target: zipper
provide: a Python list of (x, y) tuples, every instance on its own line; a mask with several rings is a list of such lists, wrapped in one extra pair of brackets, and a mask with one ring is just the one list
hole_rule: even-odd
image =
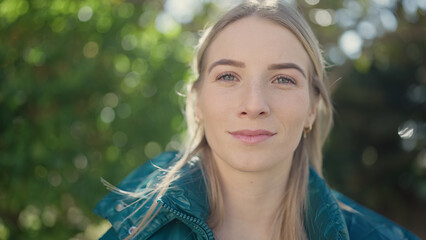
[(204, 221), (198, 218), (190, 216), (169, 206), (160, 198), (156, 200), (158, 201), (163, 208), (175, 215), (176, 217), (177, 218), (186, 224), (190, 226), (192, 226), (191, 229), (196, 232), (204, 238), (202, 239), (210, 240), (214, 240), (214, 236), (212, 231)]

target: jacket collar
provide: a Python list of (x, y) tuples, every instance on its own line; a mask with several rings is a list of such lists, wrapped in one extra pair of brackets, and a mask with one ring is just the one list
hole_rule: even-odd
[[(334, 197), (323, 179), (310, 166), (309, 173), (308, 196), (308, 209), (305, 213), (305, 226), (309, 239), (350, 239), (345, 221), (336, 199)], [(199, 164), (197, 164), (198, 158), (183, 168), (178, 179), (173, 184), (169, 190), (161, 197), (161, 201), (165, 203), (172, 208), (182, 212), (188, 215), (202, 220), (206, 222), (208, 219), (210, 210), (205, 183)]]
[(349, 233), (344, 218), (337, 201), (325, 182), (315, 171), (311, 166), (309, 172), (308, 195), (308, 209), (305, 213), (305, 227), (308, 235), (308, 239), (336, 239), (340, 240), (349, 239)]
[(179, 176), (177, 176), (177, 180), (172, 183), (172, 184), (165, 194), (158, 199), (162, 202), (176, 210), (184, 213), (190, 216), (203, 220), (205, 223), (208, 220), (210, 211), (210, 205), (208, 199), (208, 195), (204, 178), (199, 163), (200, 159), (197, 157), (193, 157), (189, 164), (186, 164), (180, 172)]
[[(156, 201), (166, 204), (170, 209), (161, 208), (156, 216), (142, 233), (135, 238), (138, 239), (146, 239), (165, 225), (177, 217), (173, 212), (169, 211), (171, 209), (175, 212), (179, 212), (199, 220), (208, 228), (205, 223), (208, 219), (210, 211), (205, 182), (198, 162), (199, 158), (195, 158), (179, 172), (179, 178), (173, 183), (168, 191)], [(348, 239), (348, 231), (343, 217), (337, 202), (324, 181), (311, 167), (309, 173), (308, 196), (308, 209), (305, 213), (305, 226), (309, 239), (337, 239), (341, 240)], [(134, 198), (112, 192), (100, 202), (99, 202), (94, 211), (99, 215), (108, 219), (111, 223), (115, 233), (120, 239), (124, 239), (139, 223), (141, 219), (146, 213), (153, 200), (151, 198), (144, 206), (143, 199)], [(179, 158), (175, 153), (163, 153), (151, 163), (150, 162), (137, 169), (124, 180), (118, 188), (136, 193), (145, 188), (149, 182), (155, 182), (160, 179), (162, 174), (158, 167), (165, 169)]]

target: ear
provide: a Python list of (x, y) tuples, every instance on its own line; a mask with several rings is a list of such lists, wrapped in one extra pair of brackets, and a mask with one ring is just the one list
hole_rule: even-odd
[(317, 112), (318, 101), (313, 101), (311, 105), (309, 110), (308, 115), (306, 119), (304, 127), (307, 128), (308, 128), (314, 124), (316, 118)]
[(196, 122), (197, 120), (202, 121), (203, 119), (203, 115), (201, 109), (201, 105), (200, 100), (197, 95), (194, 105), (194, 110), (195, 118)]

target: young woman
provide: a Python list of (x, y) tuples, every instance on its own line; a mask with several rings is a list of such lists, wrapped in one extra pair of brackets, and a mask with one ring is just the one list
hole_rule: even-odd
[(332, 108), (325, 81), (324, 63), (317, 40), (301, 14), (291, 6), (275, 1), (247, 1), (229, 11), (212, 27), (206, 30), (199, 43), (194, 64), (194, 71), (198, 77), (189, 88), (187, 105), (188, 139), (186, 146), (180, 153), (165, 153), (150, 161), (132, 173), (110, 194), (97, 205), (95, 212), (111, 221), (112, 227), (101, 239), (264, 239), (417, 239), (411, 233), (329, 189), (321, 177), (322, 161), (321, 150), (332, 123)]

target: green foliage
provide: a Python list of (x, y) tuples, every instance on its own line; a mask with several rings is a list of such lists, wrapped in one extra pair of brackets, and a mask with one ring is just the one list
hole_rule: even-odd
[(171, 137), (179, 140), (179, 134), (183, 129), (180, 108), (181, 99), (175, 92), (189, 76), (187, 65), (190, 61), (192, 48), (187, 44), (192, 35), (177, 26), (173, 33), (161, 34), (154, 27), (155, 16), (162, 8), (160, 3), (135, 4), (128, 2), (94, 1), (38, 1), (28, 2), (5, 1), (1, 2), (1, 63), (0, 126), (1, 130), (0, 147), (0, 185), (2, 190), (0, 194), (0, 239), (41, 239), (65, 239), (84, 231), (99, 221), (91, 213), (93, 206), (106, 192), (99, 180), (103, 177), (115, 183), (142, 162), (164, 150), (174, 148), (169, 144)]
[[(96, 239), (109, 225), (91, 213), (93, 207), (107, 192), (100, 182), (100, 176), (115, 184), (137, 166), (162, 151), (177, 148), (184, 128), (181, 110), (183, 99), (177, 93), (191, 77), (188, 66), (197, 37), (196, 33), (219, 9), (213, 4), (206, 4), (192, 21), (182, 24), (167, 16), (160, 1), (84, 0), (79, 1), (61, 0), (2, 0), (0, 7), (0, 239)], [(398, 31), (368, 40), (358, 58), (348, 59), (339, 67), (334, 67), (330, 73), (331, 81), (344, 77), (335, 84), (336, 126), (326, 147), (325, 172), (332, 186), (410, 228), (422, 231), (411, 218), (426, 200), (425, 103), (426, 71), (424, 67), (425, 52), (424, 41), (424, 11), (418, 10), (417, 21), (398, 19)], [(340, 9), (345, 7), (335, 1), (323, 1), (314, 7), (301, 1), (300, 6), (311, 21), (331, 63), (338, 65), (333, 58), (340, 33), (357, 27), (342, 28), (335, 22), (325, 25), (327, 18), (315, 18), (319, 9)], [(374, 3), (368, 1), (359, 1), (365, 10)], [(402, 6), (395, 9), (402, 16)]]

